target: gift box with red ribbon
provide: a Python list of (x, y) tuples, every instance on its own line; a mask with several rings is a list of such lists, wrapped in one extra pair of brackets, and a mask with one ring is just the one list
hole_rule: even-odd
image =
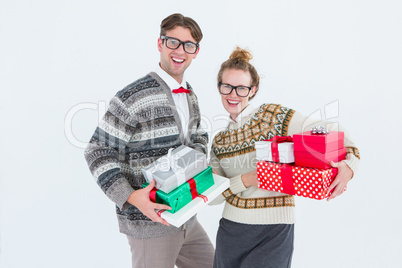
[(216, 174), (213, 174), (214, 183), (211, 187), (204, 191), (202, 195), (206, 197), (200, 198), (196, 198), (192, 200), (178, 211), (175, 213), (171, 213), (168, 211), (163, 210), (159, 210), (157, 213), (160, 217), (164, 219), (170, 224), (179, 228), (183, 224), (193, 216), (198, 213), (201, 209), (205, 207), (213, 200), (217, 197), (222, 194), (223, 191), (230, 187), (230, 179), (220, 176)]
[(281, 164), (264, 161), (259, 161), (257, 164), (257, 175), (259, 183), (259, 188), (277, 192), (320, 200), (328, 197), (327, 191), (331, 183), (337, 174), (338, 170), (335, 168), (321, 169), (302, 167), (291, 164)]
[(293, 141), (292, 137), (288, 136), (284, 137), (279, 136), (275, 136), (269, 140), (259, 141), (255, 143), (256, 155), (257, 160), (261, 160), (270, 161), (278, 163), (291, 163), (295, 162), (294, 153), (294, 148)]
[(324, 153), (311, 152), (301, 151), (295, 151), (295, 164), (299, 166), (316, 168), (325, 169), (331, 168), (330, 161), (338, 162), (345, 159), (346, 153), (346, 148), (343, 148), (338, 150)]
[(142, 169), (144, 177), (148, 183), (155, 179), (155, 187), (167, 193), (178, 187), (191, 178), (207, 168), (207, 162), (206, 155), (196, 150), (184, 145), (182, 145), (174, 149), (169, 149), (167, 155), (161, 157)]
[(293, 135), (294, 147), (295, 165), (314, 168), (326, 169), (331, 168), (329, 162), (331, 161), (338, 162), (345, 159), (346, 153), (346, 148), (344, 148), (344, 133), (337, 131), (331, 131), (324, 133), (314, 133), (313, 131), (309, 131)]
[[(201, 194), (204, 192), (214, 184), (214, 181), (212, 173), (212, 169), (209, 165), (207, 168), (186, 182), (182, 184), (169, 193), (159, 190), (155, 188), (150, 192), (150, 198), (152, 202), (168, 205), (173, 209), (167, 211), (171, 213), (175, 213), (187, 204), (192, 200), (196, 198), (206, 198)], [(149, 184), (144, 182), (143, 186), (144, 188)]]

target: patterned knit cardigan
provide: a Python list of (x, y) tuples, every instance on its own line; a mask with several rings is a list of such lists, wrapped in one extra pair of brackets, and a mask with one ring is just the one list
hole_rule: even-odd
[(151, 72), (144, 77), (132, 83), (119, 92), (111, 101), (108, 109), (92, 137), (85, 152), (85, 157), (91, 172), (103, 192), (115, 203), (121, 232), (139, 238), (146, 238), (162, 236), (175, 232), (177, 228), (167, 226), (152, 222), (135, 207), (126, 202), (130, 194), (134, 191), (141, 188), (145, 180), (142, 174), (141, 169), (167, 153), (169, 148), (175, 148), (183, 144), (206, 153), (208, 140), (207, 133), (200, 131), (200, 115), (197, 98), (188, 83), (187, 87), (192, 91), (186, 96), (189, 104), (190, 120), (188, 130), (188, 139), (184, 140), (181, 122), (171, 94), (171, 90), (163, 80), (155, 73)]
[[(293, 110), (277, 104), (263, 104), (252, 112), (249, 116), (245, 116), (238, 123), (230, 123), (226, 129), (218, 133), (214, 138), (212, 143), (210, 165), (214, 168), (217, 173), (230, 179), (230, 187), (210, 204), (217, 204), (225, 202), (223, 217), (229, 220), (241, 223), (250, 224), (277, 224), (281, 223), (290, 224), (294, 223), (294, 197), (280, 193), (260, 189), (253, 186), (245, 188), (241, 179), (241, 175), (256, 170), (256, 163), (255, 142), (262, 140), (269, 139), (276, 135), (283, 136), (291, 136), (296, 133), (302, 132), (307, 126), (308, 118)], [(353, 171), (357, 170), (360, 155), (358, 150), (345, 132), (345, 146), (347, 146), (348, 156), (345, 162)], [(329, 126), (329, 130), (336, 130)], [(345, 131), (341, 127), (339, 131)], [(322, 121), (318, 124), (324, 124)]]

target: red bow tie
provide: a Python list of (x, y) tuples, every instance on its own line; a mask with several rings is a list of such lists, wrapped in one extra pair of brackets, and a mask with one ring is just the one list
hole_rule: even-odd
[(190, 90), (186, 89), (185, 89), (182, 87), (180, 87), (180, 88), (172, 90), (172, 92), (176, 94), (181, 93), (187, 93), (187, 94), (191, 92)]

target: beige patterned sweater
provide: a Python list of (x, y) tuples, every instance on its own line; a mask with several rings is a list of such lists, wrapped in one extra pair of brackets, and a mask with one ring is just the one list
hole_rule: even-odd
[(345, 162), (355, 173), (358, 167), (360, 157), (358, 149), (354, 145), (346, 131), (337, 125), (314, 121), (293, 110), (277, 104), (263, 104), (248, 115), (244, 115), (238, 122), (229, 124), (225, 130), (220, 132), (214, 137), (211, 150), (210, 164), (218, 174), (230, 178), (230, 187), (210, 204), (219, 204), (225, 201), (223, 217), (231, 221), (248, 224), (294, 224), (294, 197), (289, 195), (260, 189), (253, 186), (245, 189), (240, 176), (256, 169), (256, 161), (255, 142), (271, 138), (276, 135), (283, 136), (292, 136), (297, 133), (309, 130), (314, 126), (321, 125), (326, 125), (329, 130), (345, 131), (345, 146), (348, 152)]

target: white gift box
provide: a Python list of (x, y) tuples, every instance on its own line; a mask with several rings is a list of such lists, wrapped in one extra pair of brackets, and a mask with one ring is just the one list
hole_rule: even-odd
[(173, 214), (167, 211), (163, 211), (160, 216), (173, 226), (179, 227), (183, 224), (202, 209), (202, 208), (206, 206), (213, 200), (217, 197), (230, 186), (230, 179), (220, 176), (216, 174), (213, 174), (214, 181), (214, 185), (212, 186), (203, 193), (204, 198), (197, 197), (190, 202), (178, 211)]
[(167, 155), (161, 157), (141, 170), (148, 183), (150, 183), (154, 179), (156, 183), (154, 187), (166, 193), (170, 192), (196, 175), (207, 168), (207, 164), (206, 155), (187, 146), (182, 145), (175, 149), (170, 149)]
[[(281, 143), (278, 143), (279, 163), (291, 163), (295, 162), (294, 153), (294, 143), (292, 142), (285, 142)], [(262, 161), (273, 161), (271, 147), (271, 141), (259, 141), (255, 143), (256, 155), (257, 160)]]

